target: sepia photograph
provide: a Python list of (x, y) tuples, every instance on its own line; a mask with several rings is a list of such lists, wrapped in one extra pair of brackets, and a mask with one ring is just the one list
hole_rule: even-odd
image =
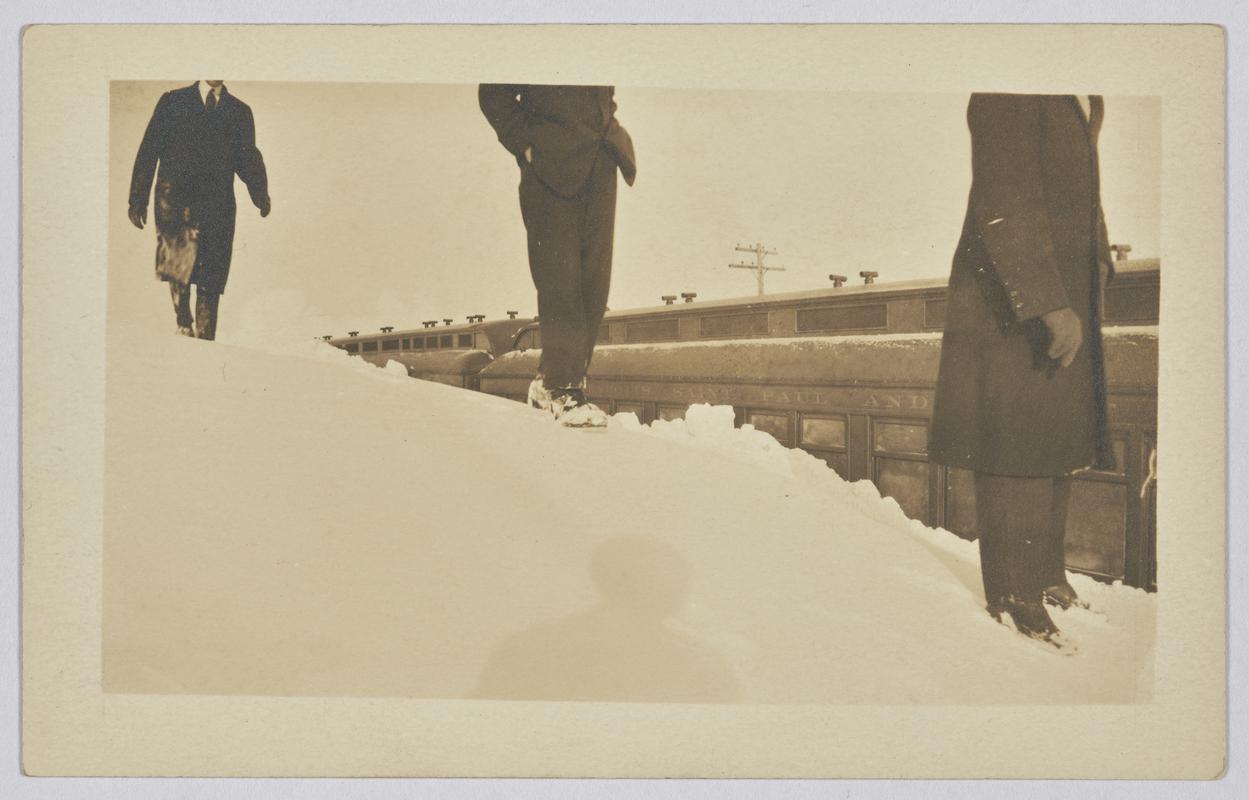
[[(105, 690), (142, 693), (303, 694), (610, 701), (784, 703), (1133, 703), (1151, 697), (1156, 582), (1153, 567), (1159, 271), (1160, 104), (1155, 96), (734, 92), (556, 85), (252, 84), (207, 80), (111, 83), (109, 309), (107, 323), (103, 663)], [(920, 647), (935, 665), (918, 677), (907, 657)], [(959, 654), (980, 651), (973, 683)], [(327, 109), (351, 122), (335, 131), (322, 123)]]
[[(78, 47), (105, 61), (152, 30), (43, 27), (25, 35), (25, 439), (24, 764), (30, 774), (773, 777), (1218, 777), (1225, 759), (1222, 333), (1201, 356), (1176, 359), (1205, 325), (1222, 325), (1223, 253), (1221, 127), (1198, 142), (1191, 126), (1223, 116), (1221, 33), (1215, 28), (1048, 26), (1041, 28), (493, 28), (160, 28), (162, 54), (205, 33), (217, 56), (92, 71), (89, 257), (56, 264), (83, 225), (54, 230), (63, 170), (37, 132), (65, 122), (72, 84), (52, 66)], [(1091, 53), (1073, 68), (1042, 75), (1024, 54), (1007, 80), (950, 59), (949, 42)], [(516, 49), (622, 52), (647, 42), (624, 66), (561, 70), (546, 54), (509, 66)], [(771, 75), (715, 54), (717, 38), (743, 43), (753, 34), (790, 54)], [(80, 502), (55, 485), (69, 427), (91, 442)], [(1097, 758), (1102, 728), (1151, 718), (1135, 755)], [(31, 310), (78, 315), (92, 327), (64, 359), (40, 352), (74, 337)], [(394, 753), (364, 741), (414, 727), (437, 745)], [(913, 48), (930, 73), (874, 71), (889, 50)], [(345, 53), (338, 71), (300, 66), (332, 44)], [(269, 69), (227, 52), (270, 43)], [(447, 67), (438, 55), (488, 52), (497, 57)], [(1169, 732), (1180, 741), (1168, 763), (1153, 756)], [(218, 750), (205, 739), (225, 729), (241, 737)], [(1163, 67), (1148, 75), (1134, 66), (1147, 52)], [(836, 50), (854, 67), (811, 60)], [(66, 688), (69, 650), (82, 681)], [(82, 592), (72, 609), (56, 584)], [(78, 369), (91, 381), (66, 396)]]

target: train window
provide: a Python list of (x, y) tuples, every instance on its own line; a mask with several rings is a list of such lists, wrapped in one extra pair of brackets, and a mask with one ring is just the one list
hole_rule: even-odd
[(747, 421), (757, 429), (770, 434), (782, 444), (789, 445), (789, 420), (788, 415), (757, 413), (748, 413)]
[(610, 342), (610, 327), (606, 322), (600, 325), (596, 343), (601, 344), (605, 344)]
[(451, 348), (453, 345), (453, 335), (447, 334), (439, 337), (439, 348)]
[(657, 407), (657, 418), (664, 420), (673, 420), (684, 419), (688, 406), (666, 406), (662, 405)]
[(411, 343), (412, 349), (424, 349), (424, 337), (414, 337)]
[(970, 469), (951, 468), (947, 471), (946, 498), (946, 517), (942, 527), (968, 540), (976, 538), (976, 524), (974, 478), (974, 474)]
[(1083, 473), (1087, 472), (1105, 475), (1123, 475), (1126, 462), (1126, 452), (1127, 444), (1125, 440), (1121, 438), (1116, 438), (1111, 441), (1112, 449), (1112, 455), (1114, 463), (1112, 467), (1106, 470), (1095, 470), (1089, 469), (1080, 471)]
[(362, 352), (377, 352), (378, 348), (378, 343), (375, 341), (365, 341), (361, 343)]
[(626, 342), (632, 342), (674, 340), (678, 339), (678, 320), (674, 318), (626, 323)]
[(875, 450), (879, 452), (896, 453), (926, 454), (928, 430), (925, 424), (911, 424), (874, 421), (873, 428)]
[(408, 338), (404, 338), (402, 341), (402, 349), (406, 350), (410, 348), (411, 340)]
[(812, 455), (822, 460), (840, 476), (845, 479), (848, 474), (848, 457), (847, 453), (830, 451), (811, 451)]
[(1159, 286), (1125, 286), (1116, 288), (1113, 284), (1106, 289), (1103, 317), (1107, 322), (1119, 324), (1128, 322), (1147, 323), (1156, 323), (1159, 315)]
[(473, 334), (469, 333), (465, 334), (459, 334), (458, 339), (457, 346), (463, 348), (469, 348), (473, 347)]
[(832, 448), (846, 448), (846, 422), (844, 418), (828, 418), (803, 415), (800, 426), (800, 444), (804, 446), (810, 446)]
[(435, 336), (431, 336), (426, 338), (425, 345), (427, 349), (434, 349), (438, 348), (439, 337)]
[(1111, 577), (1122, 577), (1125, 563), (1126, 515), (1128, 499), (1127, 488), (1121, 484), (1089, 480), (1075, 480), (1072, 484), (1071, 508), (1080, 512), (1070, 514), (1065, 541), (1066, 560), (1067, 566)]
[(927, 329), (940, 329), (944, 327), (946, 314), (947, 302), (945, 299), (926, 300), (924, 314), (924, 327)]
[(640, 421), (643, 418), (644, 414), (643, 404), (630, 402), (616, 401), (616, 413), (632, 413), (636, 415)]
[(519, 351), (523, 351), (531, 349), (541, 349), (541, 344), (540, 329), (534, 328), (522, 332), (517, 340), (515, 349)]
[(357, 353), (359, 349), (358, 344), (353, 342), (354, 343), (348, 343), (344, 345), (344, 349), (349, 353)]
[(765, 311), (756, 313), (706, 316), (699, 319), (700, 329), (700, 336), (709, 338), (746, 336), (767, 334), (768, 330), (768, 315)]
[(888, 328), (888, 315), (887, 304), (881, 304), (854, 306), (829, 306), (807, 309), (802, 309), (797, 312), (797, 331), (802, 332), (872, 330)]
[(399, 349), (400, 341), (397, 339), (390, 339), (382, 341), (381, 349), (384, 351), (393, 351)]
[(881, 495), (891, 497), (896, 500), (903, 511), (910, 518), (928, 523), (929, 499), (929, 466), (928, 462), (886, 458), (876, 458), (876, 483), (880, 490)]

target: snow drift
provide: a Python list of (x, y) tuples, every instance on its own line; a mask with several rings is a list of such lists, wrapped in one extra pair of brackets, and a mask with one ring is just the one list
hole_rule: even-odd
[(846, 483), (820, 461), (750, 428), (734, 429), (728, 407), (692, 407), (685, 420), (642, 426), (633, 415), (617, 415), (605, 433), (561, 430), (542, 414), (510, 401), (407, 378), (402, 367), (380, 370), (312, 340), (274, 353), (181, 338), (116, 335), (109, 344), (105, 534), (104, 682), (106, 691), (137, 693), (290, 694), (572, 700), (855, 704), (1118, 703), (1148, 701), (1152, 684), (1155, 596), (1073, 575), (1070, 579), (1099, 613), (1075, 610), (1054, 615), (1081, 647), (1075, 658), (1056, 657), (995, 622), (984, 612), (975, 544), (909, 520), (868, 482)]

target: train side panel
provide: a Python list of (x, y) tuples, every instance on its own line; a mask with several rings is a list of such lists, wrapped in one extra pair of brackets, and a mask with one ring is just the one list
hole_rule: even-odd
[[(598, 348), (588, 378), (588, 394), (612, 413), (633, 412), (644, 422), (681, 417), (691, 403), (733, 405), (739, 424), (749, 424), (820, 458), (847, 480), (871, 480), (911, 517), (970, 538), (974, 535), (975, 513), (970, 473), (928, 463), (927, 432), (935, 390), (941, 342), (939, 333), (609, 346)], [(1154, 327), (1108, 329), (1105, 339), (1110, 420), (1117, 463), (1114, 471), (1081, 473), (1075, 486), (1068, 541), (1068, 566), (1086, 573), (1139, 586), (1150, 585), (1153, 563), (1151, 516), (1140, 500), (1156, 438), (1157, 335)], [(481, 391), (521, 400), (537, 366), (538, 352), (509, 353), (483, 369), (479, 377)]]

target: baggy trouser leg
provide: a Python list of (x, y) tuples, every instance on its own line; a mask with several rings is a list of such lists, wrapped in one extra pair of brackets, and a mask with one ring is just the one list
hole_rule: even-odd
[(585, 335), (582, 375), (588, 370), (598, 338), (599, 329), (605, 312), (610, 288), (614, 233), (617, 181), (616, 163), (604, 150), (596, 162), (587, 190), (582, 228), (582, 300), (585, 316)]
[(220, 293), (207, 291), (201, 287), (197, 287), (195, 320), (196, 336), (201, 339), (210, 340), (215, 339), (215, 334), (220, 297)]
[(1039, 602), (1052, 570), (1050, 562), (1054, 548), (1055, 527), (1052, 518), (1054, 508), (1055, 482), (1053, 478), (1014, 477), (975, 473), (977, 526), (982, 558), (982, 570), (987, 602), (993, 604), (1010, 595), (1025, 602)]
[(1051, 534), (1045, 539), (1045, 552), (1044, 556), (1045, 572), (1043, 583), (1044, 588), (1066, 585), (1067, 581), (1065, 565), (1065, 538), (1072, 487), (1072, 479), (1066, 476), (1053, 479), (1052, 499), (1050, 515)]
[(190, 305), (190, 288), (189, 284), (180, 283), (173, 280), (167, 281), (176, 317), (176, 323), (179, 328), (191, 328), (193, 323)]
[(542, 342), (540, 369), (546, 389), (554, 390), (577, 385), (584, 375), (586, 323), (582, 284), (581, 225), (583, 207), (582, 198), (563, 198), (551, 191), (526, 167), (522, 172), (520, 195), (522, 214), (526, 227), (531, 275), (537, 290)]

